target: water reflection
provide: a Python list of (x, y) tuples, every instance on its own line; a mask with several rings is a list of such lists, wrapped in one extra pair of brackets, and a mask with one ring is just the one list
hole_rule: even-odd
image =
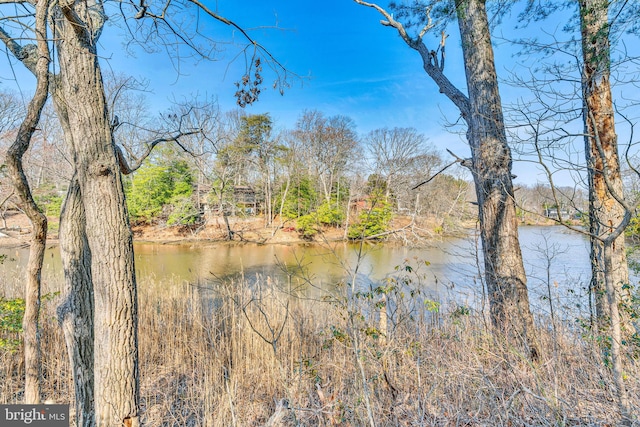
[[(380, 281), (397, 273), (394, 268), (409, 263), (422, 266), (423, 286), (442, 297), (455, 296), (458, 301), (475, 300), (482, 294), (482, 281), (479, 272), (482, 256), (475, 248), (480, 244), (472, 237), (447, 239), (427, 248), (414, 248), (385, 244), (368, 244), (362, 245), (342, 243), (323, 245), (158, 244), (136, 243), (135, 248), (137, 273), (140, 286), (170, 286), (174, 284), (195, 283), (236, 278), (241, 275), (250, 280), (258, 275), (270, 277), (297, 287), (312, 285), (321, 289), (330, 289), (340, 282), (350, 283), (354, 276), (361, 286)], [(522, 227), (519, 232), (533, 301), (543, 299), (548, 292), (548, 282), (555, 290), (571, 288), (578, 291), (589, 279), (588, 240), (583, 236), (558, 227)], [(0, 251), (9, 257), (0, 267), (2, 286), (5, 296), (20, 295), (28, 249)], [(60, 290), (62, 275), (58, 248), (51, 248), (47, 251), (43, 272), (44, 292)]]

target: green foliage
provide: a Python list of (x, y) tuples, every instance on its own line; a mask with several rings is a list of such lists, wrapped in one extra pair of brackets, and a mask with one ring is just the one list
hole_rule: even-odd
[[(312, 182), (309, 177), (303, 177), (295, 183), (292, 183), (289, 188), (284, 199), (282, 214), (286, 219), (294, 219), (309, 214), (315, 204), (317, 199), (317, 195)], [(276, 198), (277, 207), (281, 204), (285, 189), (284, 184)]]
[(331, 194), (331, 198), (332, 202), (339, 204), (343, 204), (347, 202), (349, 198), (349, 191), (350, 185), (346, 178), (340, 177), (337, 181), (333, 183)]
[(241, 127), (237, 142), (239, 147), (247, 153), (255, 153), (260, 158), (264, 158), (266, 145), (271, 135), (273, 124), (269, 114), (260, 114), (256, 115), (250, 115), (241, 117)]
[(341, 208), (325, 201), (319, 206), (317, 210), (306, 215), (301, 216), (297, 220), (297, 229), (302, 238), (310, 239), (320, 232), (322, 226), (328, 226), (337, 227), (343, 225), (345, 214)]
[[(23, 327), (22, 323), (25, 310), (25, 300), (21, 298), (6, 299), (0, 296), (0, 349), (11, 351), (17, 351), (21, 343), (21, 338), (20, 336), (23, 331)], [(41, 296), (41, 303), (44, 304), (51, 301), (61, 293), (54, 292), (45, 294)]]
[(167, 224), (170, 225), (190, 225), (196, 223), (199, 216), (199, 212), (191, 197), (185, 196), (175, 196), (170, 202), (171, 208), (171, 212), (168, 217)]
[(20, 344), (20, 335), (22, 332), (22, 319), (24, 315), (25, 307), (25, 300), (20, 298), (10, 299), (0, 298), (0, 349), (16, 351)]
[(423, 303), (427, 311), (434, 313), (438, 313), (440, 309), (441, 304), (438, 302), (433, 300), (427, 299), (425, 299)]
[(63, 201), (63, 197), (55, 193), (50, 192), (34, 196), (34, 199), (40, 210), (47, 216), (56, 217), (60, 217), (61, 208)]
[(317, 220), (320, 224), (326, 225), (333, 226), (337, 227), (343, 224), (345, 218), (345, 214), (343, 210), (338, 206), (325, 200), (318, 208), (316, 212)]
[(304, 215), (297, 219), (297, 230), (301, 237), (306, 239), (310, 239), (314, 237), (320, 230), (316, 215), (313, 213)]
[(631, 219), (631, 220), (628, 226), (625, 231), (626, 236), (632, 238), (633, 242), (638, 242), (640, 239), (640, 216), (636, 215)]
[(368, 176), (365, 192), (371, 195), (381, 195), (386, 193), (387, 189), (387, 183), (385, 179), (381, 175), (377, 174), (372, 174)]
[(389, 202), (384, 200), (383, 196), (377, 192), (370, 200), (371, 208), (362, 211), (359, 215), (357, 222), (353, 224), (349, 227), (348, 236), (351, 239), (357, 239), (373, 237), (386, 232), (392, 217), (392, 208)]
[(177, 202), (182, 205), (177, 209), (180, 213), (174, 214), (173, 223), (181, 223), (181, 218), (185, 217), (184, 213), (189, 210), (187, 204), (184, 200), (190, 198), (193, 191), (192, 184), (193, 180), (189, 165), (183, 160), (173, 160), (156, 164), (152, 163), (145, 163), (135, 174), (131, 183), (126, 190), (128, 210), (133, 220), (151, 222), (158, 219), (163, 211), (164, 206), (173, 202)]

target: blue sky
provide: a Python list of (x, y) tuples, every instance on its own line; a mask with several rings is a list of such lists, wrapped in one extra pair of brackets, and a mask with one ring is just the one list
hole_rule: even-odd
[[(266, 89), (257, 103), (246, 108), (247, 114), (270, 113), (277, 127), (292, 128), (304, 109), (316, 109), (328, 116), (339, 114), (351, 117), (361, 134), (383, 127), (413, 127), (425, 134), (438, 150), (449, 148), (462, 157), (469, 156), (469, 149), (461, 136), (447, 130), (446, 124), (457, 121), (459, 113), (425, 73), (418, 54), (406, 46), (393, 29), (380, 25), (380, 16), (375, 10), (355, 4), (352, 0), (300, 1), (280, 0), (204, 1), (211, 8), (249, 31), (250, 35), (268, 49), (279, 61), (300, 78), (291, 80), (291, 86), (283, 96), (269, 86), (274, 76), (265, 71)], [(149, 104), (156, 114), (169, 108), (171, 99), (187, 100), (197, 96), (201, 98), (215, 96), (222, 110), (235, 109), (234, 83), (244, 71), (244, 60), (236, 56), (246, 41), (239, 33), (220, 23), (202, 18), (199, 22), (202, 32), (221, 42), (216, 62), (186, 58), (180, 62), (178, 73), (164, 52), (148, 53), (133, 48), (133, 55), (125, 53), (123, 30), (111, 23), (102, 34), (100, 50), (104, 69), (147, 79), (149, 83)], [(446, 75), (464, 92), (465, 81), (456, 23), (448, 31)], [(503, 75), (523, 59), (514, 57), (515, 48), (494, 37), (498, 72)], [(520, 182), (531, 184), (545, 179), (532, 164), (516, 162), (514, 168)], [(540, 28), (515, 30), (512, 17), (506, 16), (505, 23), (494, 30), (495, 35), (506, 33), (508, 37), (527, 36), (540, 32)], [(542, 24), (546, 31), (559, 33), (566, 17), (559, 16)], [(501, 90), (505, 104), (520, 92), (503, 84)], [(426, 45), (436, 47), (439, 40), (437, 33), (425, 36)], [(0, 72), (2, 78), (7, 76), (5, 70)]]
[[(262, 44), (292, 72), (301, 77), (291, 79), (291, 85), (282, 96), (268, 84), (259, 101), (245, 110), (249, 113), (270, 113), (277, 126), (291, 128), (304, 109), (317, 109), (329, 116), (339, 114), (354, 118), (359, 132), (363, 134), (380, 127), (414, 127), (429, 136), (432, 143), (442, 149), (456, 143), (460, 152), (466, 149), (460, 138), (443, 129), (444, 111), (448, 120), (455, 121), (458, 114), (445, 96), (438, 93), (435, 85), (424, 72), (418, 54), (407, 47), (392, 29), (380, 26), (378, 13), (348, 0), (332, 0), (321, 3), (306, 1), (292, 2), (283, 0), (263, 1), (250, 0), (239, 2), (218, 2), (218, 12), (250, 31), (250, 35)], [(153, 105), (161, 110), (169, 105), (169, 98), (187, 99), (197, 94), (201, 96), (216, 96), (223, 110), (235, 108), (234, 83), (244, 71), (243, 58), (232, 61), (245, 40), (222, 24), (211, 24), (209, 30), (223, 41), (237, 43), (220, 45), (224, 50), (216, 62), (186, 60), (181, 63), (180, 76), (171, 66), (165, 53), (137, 53), (136, 58), (124, 56), (117, 33), (121, 30), (113, 28), (102, 36), (102, 52), (111, 68), (149, 79)], [(450, 78), (464, 85), (464, 72), (457, 58), (459, 49), (454, 44), (448, 64)], [(270, 83), (274, 76), (265, 71), (265, 82)], [(436, 47), (439, 39), (434, 35), (428, 38)]]

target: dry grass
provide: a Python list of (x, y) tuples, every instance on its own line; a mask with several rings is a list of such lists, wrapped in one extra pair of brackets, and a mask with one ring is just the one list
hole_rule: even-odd
[[(582, 337), (579, 330), (557, 327), (555, 334), (542, 327), (541, 340), (545, 352), (542, 363), (532, 364), (526, 358), (488, 333), (482, 315), (430, 310), (423, 304), (407, 304), (400, 293), (388, 293), (390, 311), (386, 336), (379, 335), (379, 294), (352, 296), (338, 289), (331, 297), (309, 299), (286, 292), (276, 283), (260, 278), (255, 282), (205, 283), (200, 286), (144, 287), (140, 293), (140, 356), (143, 421), (149, 426), (368, 426), (367, 401), (378, 426), (498, 426), (615, 425), (619, 422), (611, 376), (596, 345)], [(48, 314), (43, 315), (44, 380), (45, 397), (60, 402), (70, 402), (72, 386), (63, 341), (55, 320)], [(0, 401), (20, 403), (23, 372), (19, 352), (1, 354)], [(640, 380), (637, 360), (627, 358), (627, 384), (636, 418), (640, 407)], [(364, 367), (364, 378), (358, 370), (358, 357)], [(47, 306), (45, 313), (53, 313), (54, 301)], [(360, 347), (354, 354), (354, 343)]]

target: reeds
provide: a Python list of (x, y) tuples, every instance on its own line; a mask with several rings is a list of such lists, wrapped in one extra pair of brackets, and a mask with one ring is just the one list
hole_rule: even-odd
[[(491, 334), (481, 313), (454, 306), (439, 308), (415, 293), (412, 298), (403, 285), (354, 294), (340, 287), (323, 296), (261, 277), (226, 282), (204, 281), (196, 284), (141, 286), (139, 324), (142, 418), (146, 426), (358, 426), (371, 424), (368, 410), (377, 426), (499, 426), (616, 425), (619, 421), (613, 383), (600, 347), (571, 324), (571, 318), (554, 328), (540, 324), (540, 338), (544, 352), (541, 363), (532, 364), (527, 357)], [(44, 397), (62, 404), (73, 399), (65, 346), (53, 314), (54, 300), (46, 305), (42, 331)], [(21, 350), (1, 354), (0, 402), (20, 403), (23, 384)], [(640, 406), (640, 381), (637, 359), (626, 358), (627, 385), (636, 417)], [(409, 304), (410, 297), (419, 302)]]

